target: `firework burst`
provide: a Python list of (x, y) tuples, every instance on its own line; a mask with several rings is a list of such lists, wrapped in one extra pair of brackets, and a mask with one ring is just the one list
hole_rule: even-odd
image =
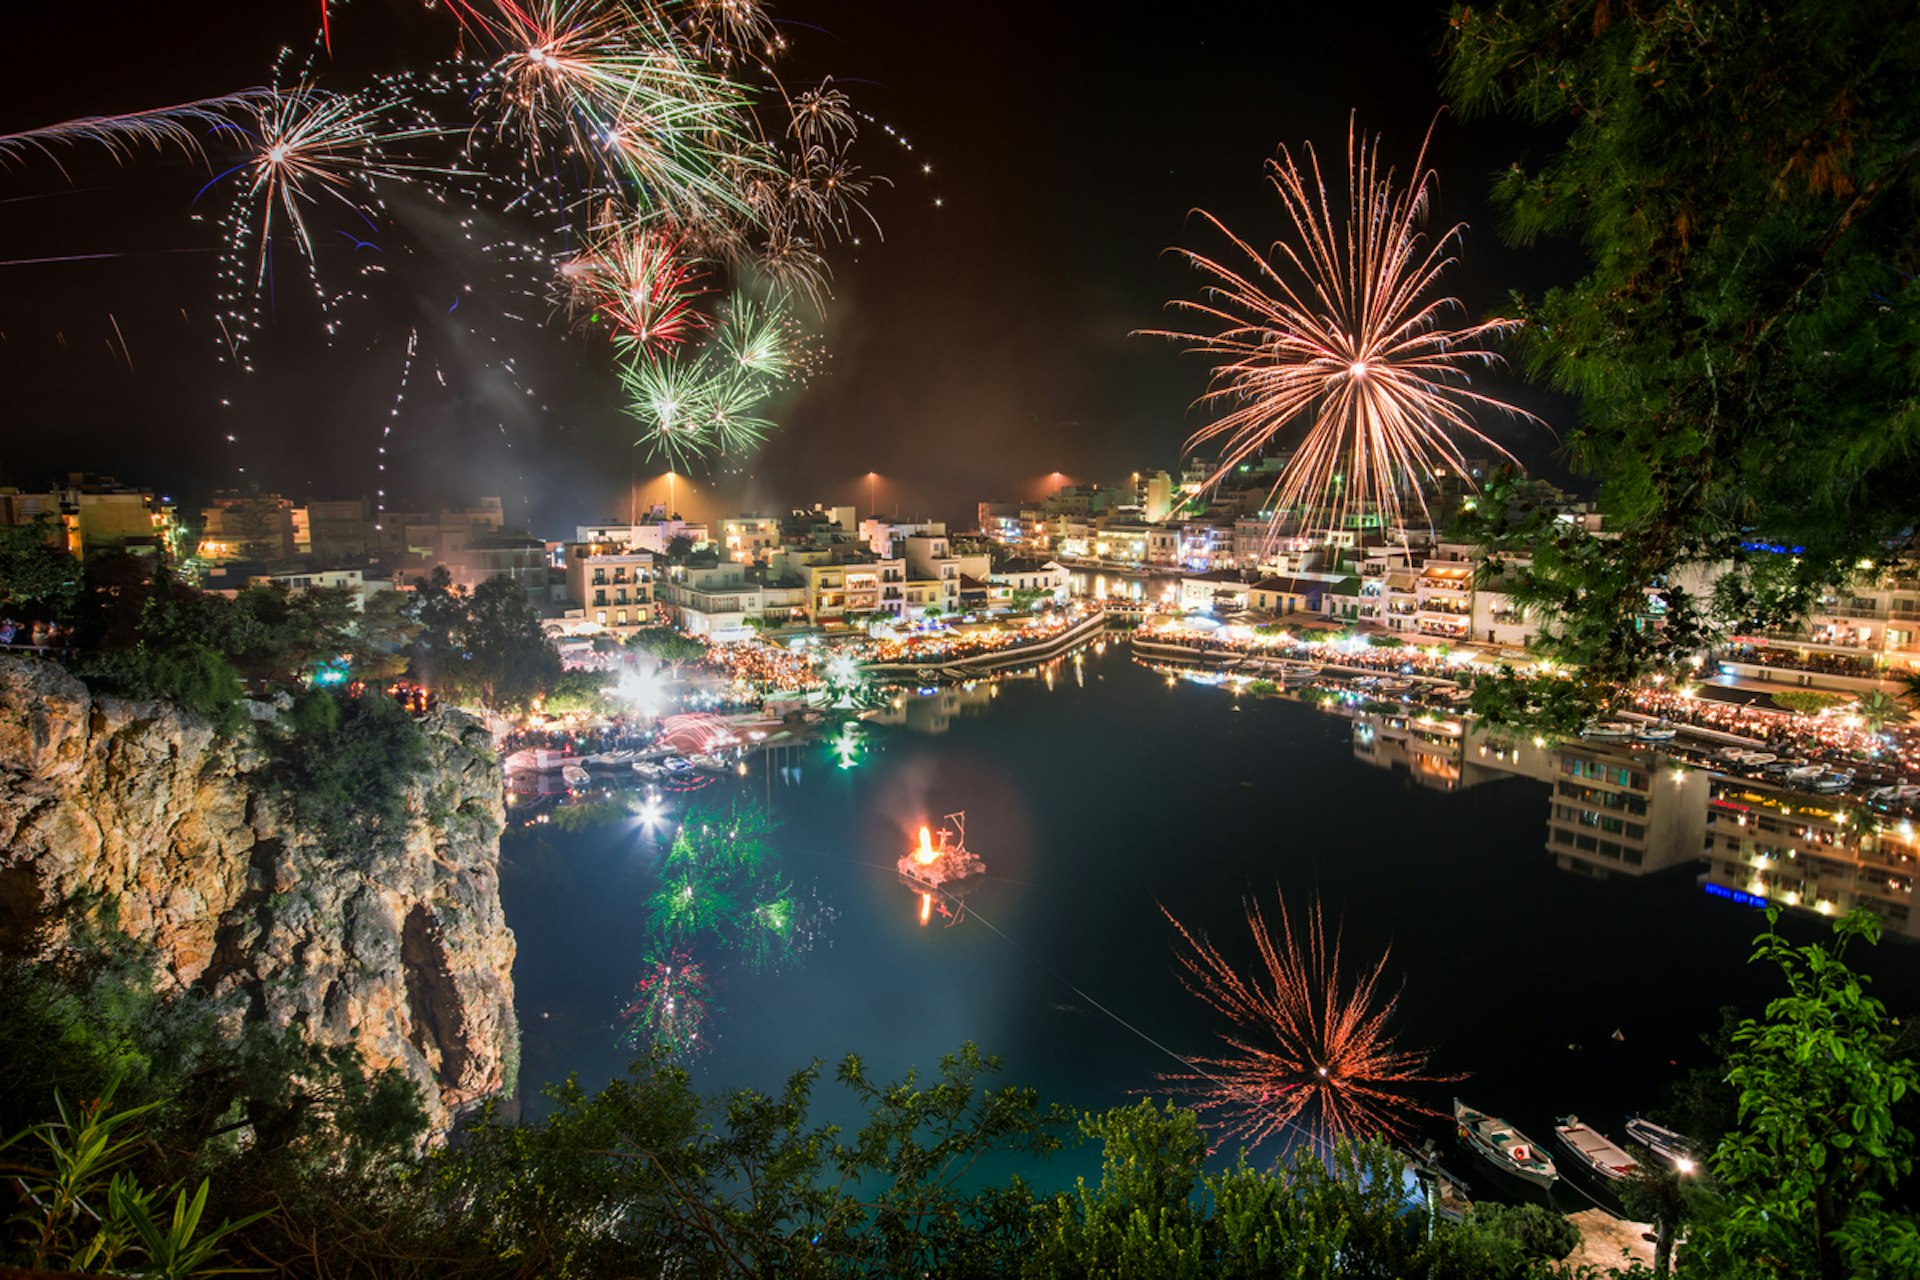
[(770, 396), (786, 383), (794, 367), (789, 321), (777, 301), (758, 303), (741, 294), (728, 300), (712, 340), (694, 350), (662, 355), (650, 352), (622, 366), (621, 377), (629, 414), (645, 428), (637, 443), (647, 445), (650, 458), (663, 456), (677, 468), (693, 459), (749, 452), (762, 441), (775, 425), (759, 411)]
[(1187, 1059), (1194, 1070), (1161, 1077), (1180, 1087), (1198, 1109), (1215, 1118), (1223, 1134), (1254, 1146), (1298, 1125), (1323, 1149), (1341, 1138), (1405, 1137), (1410, 1115), (1437, 1115), (1407, 1094), (1410, 1085), (1459, 1079), (1427, 1074), (1428, 1053), (1398, 1048), (1388, 1026), (1398, 1002), (1380, 991), (1390, 953), (1385, 951), (1364, 975), (1350, 982), (1343, 977), (1340, 936), (1328, 937), (1317, 902), (1297, 936), (1283, 900), (1278, 903), (1281, 929), (1277, 937), (1257, 903), (1246, 904), (1246, 920), (1261, 964), (1251, 977), (1201, 934), (1195, 934), (1162, 908), (1184, 944), (1176, 950), (1180, 979), (1192, 994), (1225, 1018), (1229, 1028), (1219, 1034), (1225, 1053)]
[(529, 168), (538, 172), (550, 158), (569, 157), (617, 180), (643, 208), (670, 212), (688, 221), (745, 216), (751, 212), (728, 171), (753, 161), (759, 150), (747, 125), (750, 103), (739, 85), (700, 66), (693, 50), (656, 9), (613, 0), (540, 0), (528, 5), (503, 3), (493, 28), (504, 50), (481, 81), (481, 105), (494, 118), (496, 136), (517, 138), (526, 148)]
[(711, 985), (702, 965), (683, 949), (650, 960), (620, 1016), (627, 1023), (626, 1042), (632, 1045), (658, 1045), (674, 1057), (690, 1057), (708, 1046), (707, 1028), (711, 1018)]
[(684, 252), (684, 238), (670, 229), (631, 228), (612, 231), (587, 253), (564, 264), (559, 270), (573, 309), (606, 324), (615, 343), (658, 355), (682, 344), (707, 325), (707, 317), (696, 308), (697, 299), (704, 293), (700, 268)]
[(1446, 322), (1461, 304), (1436, 292), (1466, 227), (1459, 223), (1431, 241), (1422, 231), (1435, 178), (1422, 149), (1405, 187), (1381, 163), (1378, 145), (1350, 128), (1345, 209), (1335, 210), (1312, 146), (1305, 147), (1304, 168), (1284, 146), (1268, 170), (1293, 232), (1263, 254), (1211, 215), (1201, 214), (1230, 241), (1244, 265), (1228, 265), (1191, 250), (1177, 251), (1207, 280), (1197, 300), (1175, 300), (1170, 306), (1198, 321), (1195, 331), (1154, 330), (1218, 361), (1201, 403), (1221, 413), (1188, 440), (1189, 449), (1213, 442), (1222, 452), (1210, 486), (1302, 422), (1306, 426), (1274, 489), (1275, 518), (1337, 531), (1372, 512), (1391, 528), (1403, 523), (1402, 494), (1410, 492), (1423, 520), (1432, 523), (1421, 488), (1439, 469), (1465, 470), (1456, 434), (1511, 457), (1476, 426), (1475, 411), (1485, 410), (1536, 421), (1529, 413), (1472, 389), (1470, 372), (1503, 364), (1486, 343), (1519, 323), (1500, 319), (1454, 328)]

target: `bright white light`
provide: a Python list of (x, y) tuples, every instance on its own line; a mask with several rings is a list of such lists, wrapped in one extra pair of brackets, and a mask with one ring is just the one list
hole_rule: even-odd
[(629, 667), (623, 671), (614, 688), (615, 695), (628, 702), (641, 712), (648, 714), (658, 714), (665, 702), (665, 691), (664, 682), (657, 671), (646, 671), (636, 667)]

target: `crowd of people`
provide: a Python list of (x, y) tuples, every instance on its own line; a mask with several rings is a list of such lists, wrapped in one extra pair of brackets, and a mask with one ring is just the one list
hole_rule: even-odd
[(0, 618), (0, 647), (29, 647), (40, 650), (64, 651), (72, 647), (73, 640), (72, 628), (38, 619), (30, 624), (23, 624), (12, 618)]
[(792, 650), (759, 640), (710, 645), (702, 662), (728, 676), (734, 684), (763, 694), (801, 692), (821, 687), (825, 682), (814, 650)]
[(873, 640), (859, 647), (857, 653), (862, 661), (879, 664), (914, 662), (951, 661), (1046, 641), (1061, 634), (1086, 616), (1071, 610), (1060, 609), (1036, 615), (1020, 624), (966, 629), (951, 628), (894, 638)]

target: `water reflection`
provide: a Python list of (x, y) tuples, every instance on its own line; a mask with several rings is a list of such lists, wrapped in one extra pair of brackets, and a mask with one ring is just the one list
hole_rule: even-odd
[[(693, 800), (663, 793), (661, 823), (633, 820), (580, 832), (539, 825), (507, 846), (510, 919), (530, 1087), (578, 1073), (594, 1086), (626, 1066), (615, 1015), (664, 989), (677, 1003), (653, 1006), (669, 1031), (682, 1007), (670, 987), (635, 991), (648, 969), (648, 904), (675, 829), (695, 802), (731, 800), (770, 809), (783, 875), (837, 911), (819, 947), (788, 972), (756, 972), (733, 947), (704, 945), (716, 1009), (701, 1087), (775, 1087), (797, 1065), (866, 1054), (876, 1074), (927, 1068), (965, 1039), (1004, 1055), (1007, 1082), (1037, 1086), (1049, 1098), (1084, 1106), (1125, 1105), (1170, 1066), (1213, 1042), (1206, 1012), (1178, 985), (1162, 903), (1192, 927), (1236, 938), (1247, 894), (1320, 895), (1357, 954), (1391, 953), (1410, 1043), (1435, 1046), (1435, 1067), (1474, 1073), (1468, 1097), (1541, 1134), (1562, 1114), (1617, 1127), (1619, 1116), (1657, 1103), (1672, 1061), (1696, 1054), (1719, 1006), (1773, 993), (1745, 963), (1758, 915), (1706, 897), (1686, 879), (1640, 880), (1688, 830), (1676, 817), (1707, 770), (1673, 744), (1505, 742), (1469, 732), (1440, 689), (1423, 705), (1377, 688), (1357, 702), (1328, 700), (1327, 683), (1289, 694), (1281, 680), (1176, 689), (1115, 651), (1043, 671), (928, 689), (898, 690), (859, 728), (858, 766), (841, 769), (839, 720), (781, 726)], [(1840, 860), (1856, 821), (1807, 811), (1833, 802), (1810, 794), (1770, 810), (1761, 779), (1708, 780), (1700, 838), (1711, 863), (1766, 856), (1777, 899), (1795, 873), (1816, 891), (1813, 863)], [(987, 868), (969, 894), (967, 928), (924, 928), (896, 865), (925, 824), (964, 806)], [(1872, 957), (1898, 1006), (1915, 990), (1914, 964), (1889, 947)], [(1555, 873), (1561, 852), (1611, 873), (1607, 884)], [(1527, 921), (1525, 939), (1483, 923), (1494, 918)], [(777, 903), (771, 892), (738, 895), (743, 909)]]

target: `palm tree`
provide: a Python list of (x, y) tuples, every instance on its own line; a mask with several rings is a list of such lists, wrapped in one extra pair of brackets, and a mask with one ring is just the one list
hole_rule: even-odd
[(1895, 678), (1903, 688), (1897, 699), (1911, 706), (1920, 708), (1920, 670), (1909, 669)]
[[(1853, 713), (1861, 718), (1869, 732), (1877, 734), (1891, 725), (1902, 723), (1911, 716), (1907, 708), (1901, 705), (1901, 700), (1881, 690), (1873, 690), (1861, 696), (1852, 709)], [(1915, 683), (1903, 697), (1910, 697), (1920, 690), (1920, 677), (1910, 676), (1905, 678)]]

